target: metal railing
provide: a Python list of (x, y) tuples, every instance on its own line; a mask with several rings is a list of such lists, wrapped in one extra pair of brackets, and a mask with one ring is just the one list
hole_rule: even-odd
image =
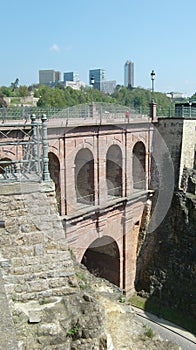
[(137, 118), (149, 118), (149, 111), (142, 112), (133, 108), (128, 107), (110, 103), (93, 103), (89, 104), (83, 104), (70, 107), (62, 109), (63, 108), (46, 108), (30, 107), (24, 106), (18, 107), (0, 108), (0, 121), (3, 123), (7, 121), (18, 120), (23, 120), (28, 123), (32, 114), (35, 114), (38, 119), (44, 114), (46, 115), (47, 119), (60, 118), (69, 119), (76, 118), (80, 118), (84, 119), (89, 118), (96, 117), (100, 119), (111, 119), (127, 118), (127, 111), (130, 120)]
[(43, 114), (41, 123), (35, 121), (35, 116), (31, 115), (31, 123), (19, 124), (2, 124), (0, 130), (0, 182), (8, 182), (39, 181), (43, 180), (46, 181), (50, 179), (48, 168), (47, 129), (46, 121), (47, 119)]
[[(27, 123), (29, 121), (32, 114), (36, 114), (36, 118), (40, 118), (44, 113), (48, 119), (59, 118), (69, 119), (78, 118), (84, 119), (89, 118), (96, 117), (101, 120), (114, 119), (122, 119), (131, 121), (135, 119), (150, 119), (150, 109), (148, 106), (144, 107), (138, 107), (134, 108), (111, 103), (94, 102), (90, 104), (83, 104), (65, 108), (51, 108), (29, 107), (28, 106), (12, 107), (5, 108), (5, 107), (0, 108), (0, 122), (3, 123), (7, 121), (19, 120), (23, 120)], [(156, 115), (162, 117), (189, 117), (196, 118), (196, 108), (183, 106), (179, 109), (172, 105), (165, 109), (157, 104), (156, 107)]]
[(176, 117), (195, 118), (196, 116), (196, 107), (192, 107), (190, 104), (190, 106), (176, 105), (175, 111), (175, 115)]

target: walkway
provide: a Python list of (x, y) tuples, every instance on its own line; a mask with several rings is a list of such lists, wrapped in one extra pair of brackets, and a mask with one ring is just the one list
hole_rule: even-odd
[(155, 333), (160, 335), (164, 340), (168, 340), (173, 342), (177, 344), (181, 347), (181, 350), (195, 350), (196, 348), (196, 337), (191, 333), (187, 331), (179, 326), (172, 323), (164, 319), (160, 318), (155, 315), (140, 309), (136, 307), (132, 306), (132, 308), (135, 312), (136, 314), (136, 318), (137, 318), (141, 321), (142, 318), (143, 322), (143, 323), (148, 325), (153, 329)]

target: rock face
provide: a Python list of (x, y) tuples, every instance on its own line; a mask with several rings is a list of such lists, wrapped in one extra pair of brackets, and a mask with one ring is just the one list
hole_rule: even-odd
[(195, 317), (196, 315), (195, 293), (196, 289), (195, 269), (196, 263), (196, 217), (195, 170), (185, 170), (183, 177), (183, 190), (175, 192), (171, 206), (167, 215), (164, 220), (154, 233), (144, 235), (144, 231), (140, 233), (140, 252), (138, 258), (137, 285), (136, 287), (138, 291), (144, 290), (152, 296), (159, 298), (163, 304), (182, 310)]
[(152, 349), (177, 350), (178, 346), (163, 341), (158, 337), (150, 338), (146, 336), (144, 326), (136, 321), (130, 305), (123, 301), (121, 291), (108, 282), (93, 276), (83, 267), (75, 263), (67, 246), (66, 238), (60, 218), (57, 211), (54, 188), (52, 183), (31, 184), (5, 185), (0, 188), (0, 216), (3, 224), (0, 230), (0, 280), (1, 284), (0, 293), (0, 312), (1, 316), (0, 335), (0, 349), (13, 350), (95, 350), (119, 350), (123, 349), (146, 350)]

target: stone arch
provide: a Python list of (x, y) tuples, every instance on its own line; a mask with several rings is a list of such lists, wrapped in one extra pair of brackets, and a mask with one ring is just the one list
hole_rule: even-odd
[(133, 156), (132, 167), (133, 185), (133, 189), (145, 189), (146, 187), (146, 167), (145, 163), (146, 159), (146, 151), (144, 143), (140, 141), (139, 141), (134, 145), (133, 150)]
[(111, 145), (108, 150), (106, 156), (106, 173), (107, 189), (107, 193), (109, 197), (123, 196), (122, 195), (122, 152), (121, 148), (117, 145)]
[(115, 240), (109, 236), (104, 236), (93, 241), (93, 242), (84, 253), (81, 263), (85, 265), (89, 271), (97, 276), (101, 277), (106, 279), (115, 285), (120, 286), (120, 255), (119, 248)]
[(58, 208), (59, 213), (61, 213), (61, 196), (60, 179), (60, 162), (58, 158), (53, 152), (49, 152), (48, 154), (49, 164), (48, 164), (50, 176), (53, 181), (55, 184), (56, 197)]
[(80, 150), (79, 150), (75, 158), (75, 180), (76, 200), (77, 202), (89, 205), (90, 204), (94, 204), (94, 199), (95, 201), (94, 194), (94, 161), (93, 154), (88, 148), (84, 148)]

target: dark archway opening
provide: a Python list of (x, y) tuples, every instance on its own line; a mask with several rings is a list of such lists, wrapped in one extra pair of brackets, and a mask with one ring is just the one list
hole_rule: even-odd
[(112, 238), (108, 236), (104, 236), (104, 237), (96, 239), (89, 247), (85, 252), (81, 263), (86, 266), (89, 271), (96, 276), (106, 279), (115, 285), (120, 286), (120, 256), (118, 247), (116, 242)]
[(106, 158), (106, 171), (107, 187), (107, 191), (108, 197), (121, 197), (122, 195), (122, 152), (119, 146), (115, 145), (112, 145), (108, 150)]
[(86, 205), (94, 204), (94, 161), (92, 152), (88, 149), (81, 149), (77, 154), (75, 160), (75, 179), (76, 199), (78, 203), (79, 203), (88, 204)]
[(145, 151), (145, 147), (143, 143), (141, 142), (137, 142), (134, 147), (133, 150), (133, 161), (132, 165), (133, 183), (133, 189), (145, 189), (146, 187), (146, 179), (145, 160), (145, 156), (146, 152)]
[(58, 158), (54, 153), (50, 152), (49, 152), (48, 156), (49, 160), (49, 166), (48, 164), (51, 179), (52, 179), (55, 184), (56, 197), (58, 209), (59, 213), (61, 213), (61, 201), (60, 178), (60, 163)]
[(0, 158), (0, 174), (5, 174), (7, 170), (8, 172), (11, 167), (12, 161), (10, 158), (4, 157), (5, 158)]

